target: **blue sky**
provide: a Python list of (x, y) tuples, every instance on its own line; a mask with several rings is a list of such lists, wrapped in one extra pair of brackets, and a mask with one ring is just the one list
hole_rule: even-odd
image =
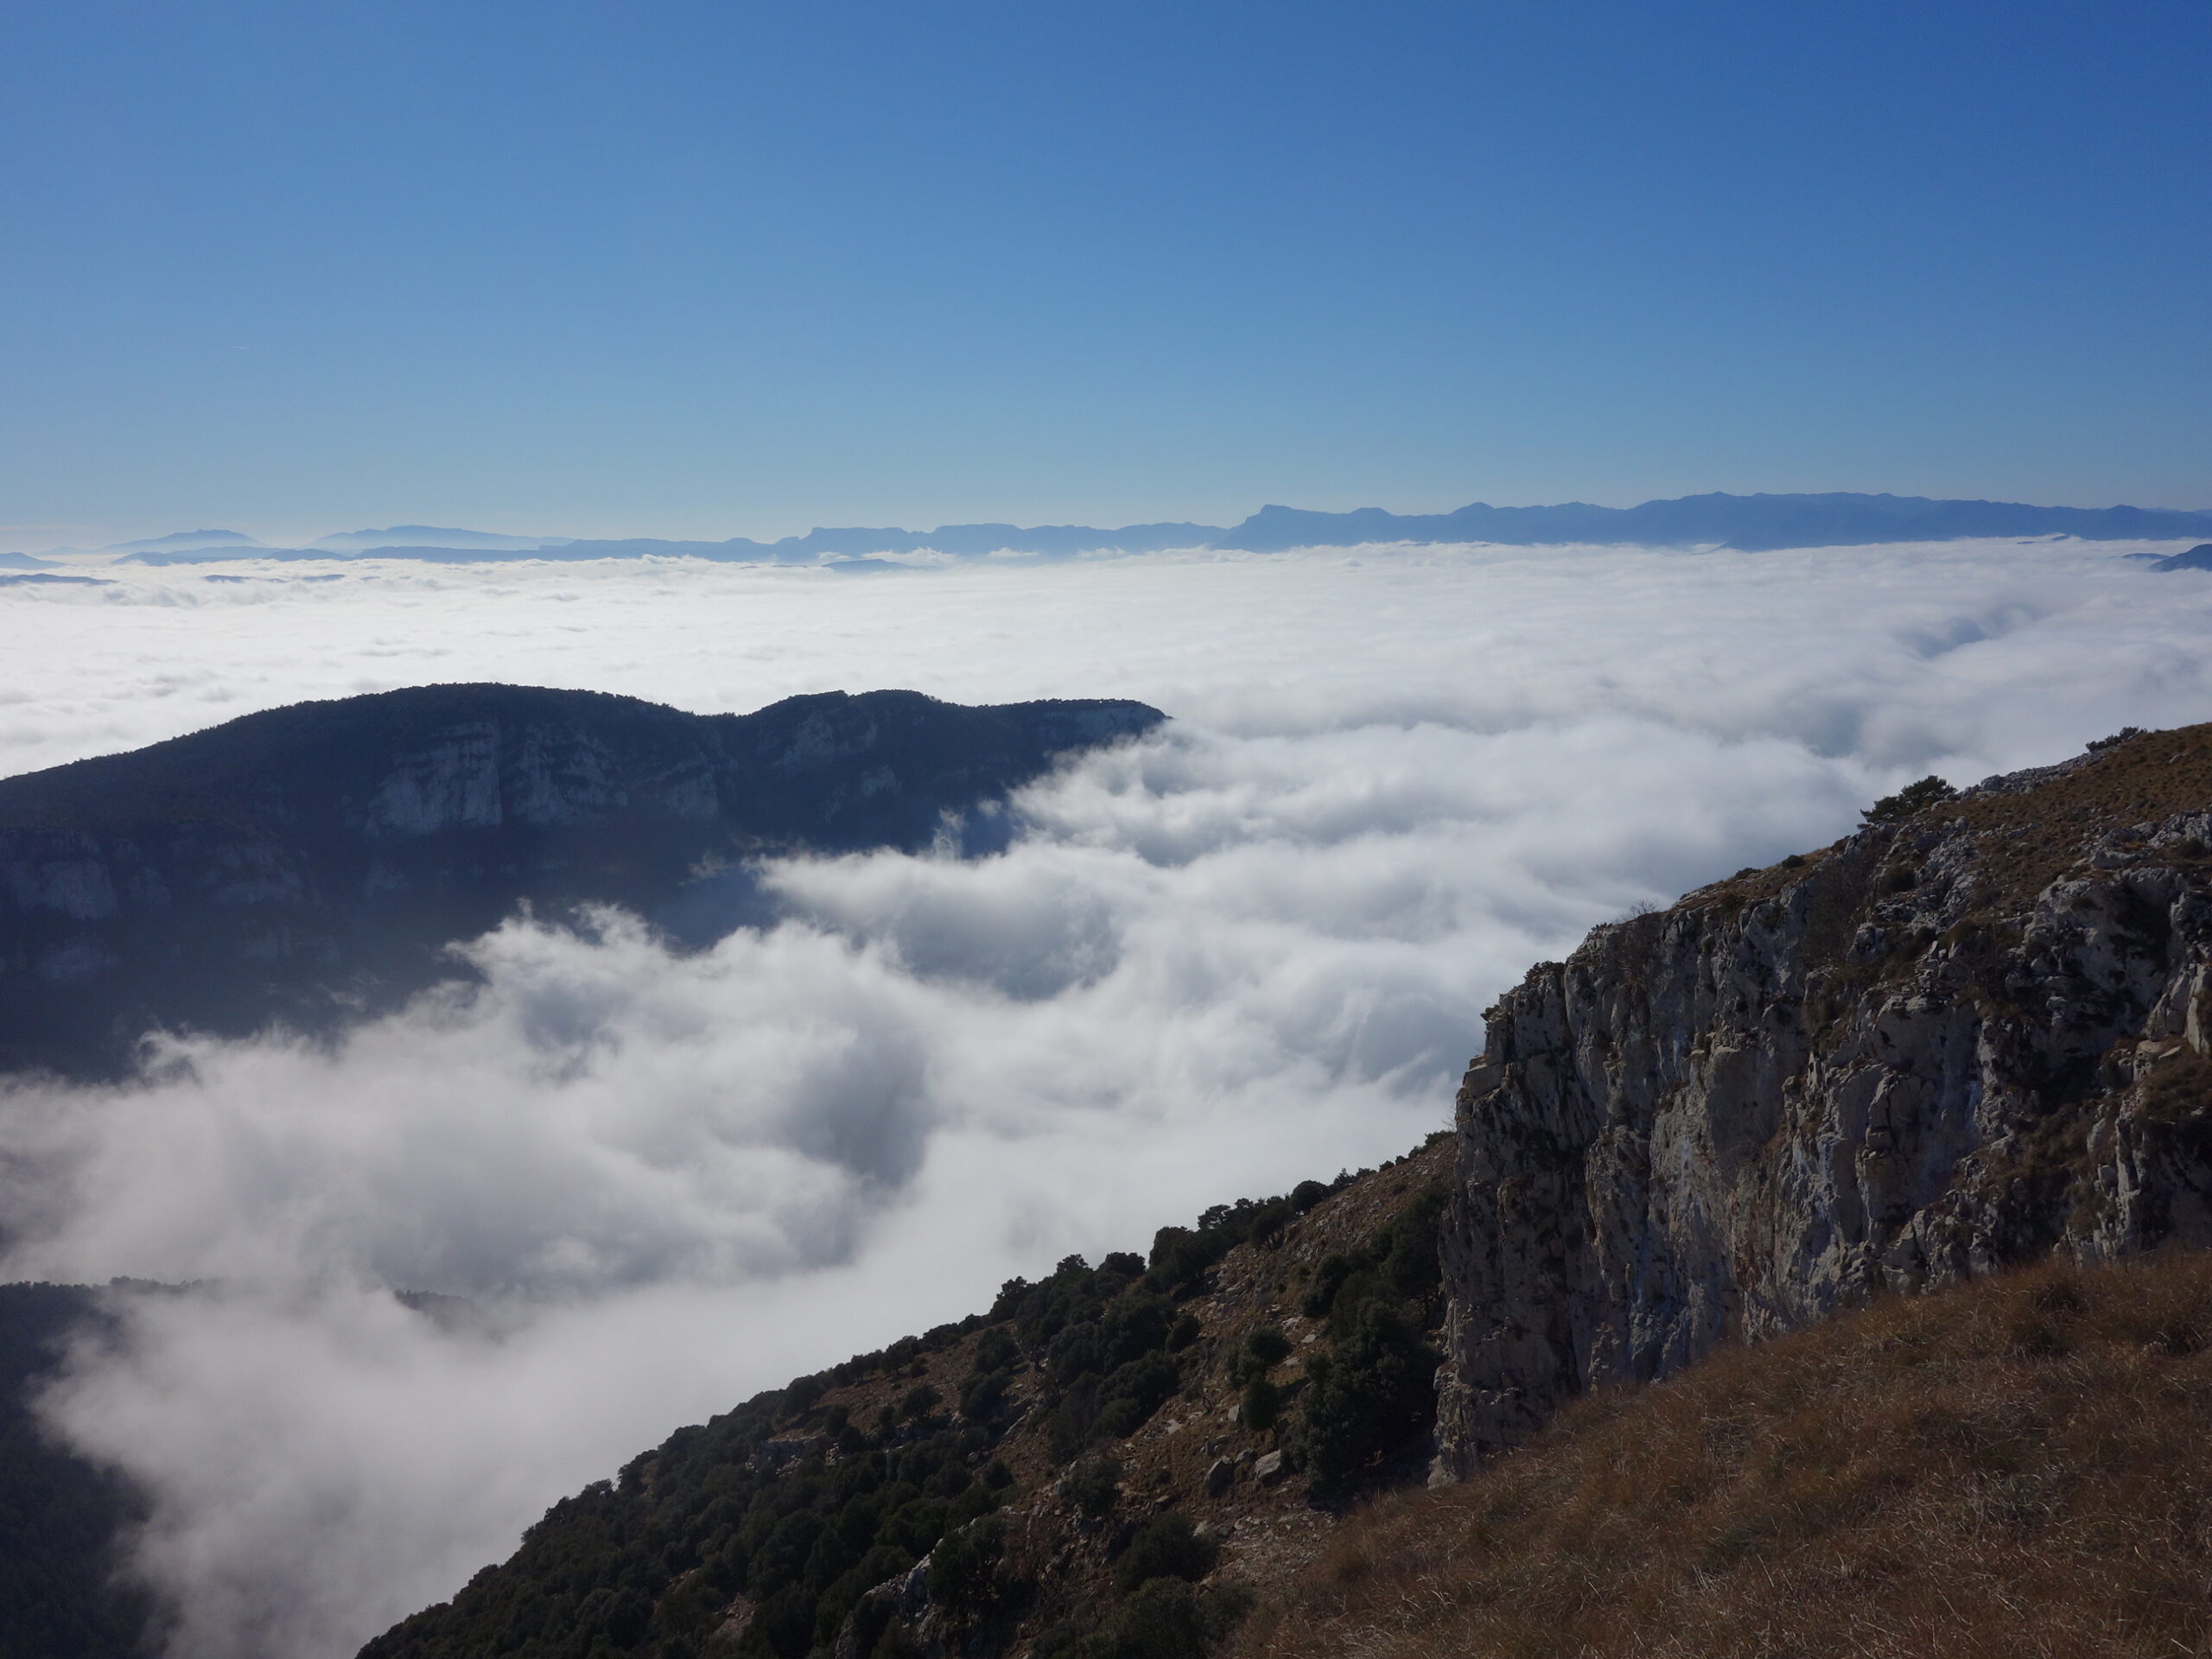
[(0, 531), (14, 547), (221, 524), (279, 537), (405, 520), (567, 533), (774, 534), (822, 523), (1232, 521), (1266, 500), (1327, 508), (1643, 498), (1704, 490), (1857, 488), (2076, 503), (2212, 506), (2211, 130), (2203, 115), (2212, 7), (2145, 4), (1157, 4), (321, 3), (0, 3)]

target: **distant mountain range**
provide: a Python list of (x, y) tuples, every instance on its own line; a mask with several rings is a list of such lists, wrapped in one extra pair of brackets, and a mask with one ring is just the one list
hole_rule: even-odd
[(531, 550), (566, 545), (571, 538), (515, 536), (459, 529), (410, 524), (380, 530), (365, 530), (327, 535), (310, 543), (310, 549), (348, 552), (397, 548), (497, 550)]
[(795, 696), (750, 715), (697, 715), (624, 696), (498, 685), (452, 684), (270, 709), (153, 747), (0, 780), (0, 1064), (97, 1075), (127, 1065), (139, 1035), (156, 1027), (244, 1035), (273, 1022), (322, 1031), (461, 971), (441, 950), (495, 926), (525, 903), (555, 918), (587, 901), (622, 904), (680, 938), (703, 943), (760, 914), (744, 859), (782, 851), (924, 850), (948, 836), (969, 852), (1002, 845), (1009, 830), (991, 805), (1068, 752), (1148, 731), (1166, 716), (1134, 701), (1062, 701), (971, 709), (902, 690)]
[(1620, 543), (1667, 547), (1710, 546), (1755, 550), (1985, 537), (2071, 537), (2094, 540), (2151, 540), (2202, 536), (2212, 528), (2212, 512), (2116, 506), (2094, 509), (1838, 493), (1740, 496), (1711, 493), (1617, 509), (1575, 504), (1543, 507), (1495, 507), (1478, 503), (1446, 514), (1403, 516), (1370, 508), (1345, 513), (1320, 513), (1277, 506), (1264, 507), (1213, 544), (1255, 551), (1381, 542), (1473, 542), (1516, 545)]
[(438, 563), (683, 556), (723, 562), (814, 563), (928, 552), (964, 558), (1001, 553), (1057, 558), (1090, 552), (1141, 552), (1178, 548), (1255, 551), (1397, 543), (1478, 543), (1524, 547), (1587, 543), (1762, 550), (1985, 537), (2168, 540), (2212, 536), (2212, 512), (2113, 506), (2082, 508), (1847, 493), (1738, 495), (1716, 493), (1616, 508), (1580, 504), (1504, 508), (1478, 502), (1447, 513), (1402, 515), (1375, 508), (1327, 513), (1269, 505), (1232, 528), (1186, 523), (1141, 524), (1112, 529), (1071, 525), (946, 524), (927, 531), (893, 527), (820, 528), (772, 542), (538, 537), (411, 524), (334, 534), (300, 549), (270, 548), (234, 531), (195, 531), (103, 549), (130, 563), (162, 566), (241, 559), (404, 558)]

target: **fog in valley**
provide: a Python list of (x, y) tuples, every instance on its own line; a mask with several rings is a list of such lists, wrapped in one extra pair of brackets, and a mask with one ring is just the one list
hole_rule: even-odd
[[(82, 1351), (43, 1407), (56, 1431), (142, 1482), (156, 1505), (136, 1565), (181, 1611), (172, 1651), (186, 1657), (339, 1656), (508, 1552), (547, 1504), (690, 1422), (798, 1374), (986, 1306), (1004, 1278), (1148, 1243), (1156, 1226), (1399, 1154), (1445, 1125), (1486, 1002), (1601, 920), (1848, 832), (1866, 803), (1931, 770), (1956, 783), (2063, 758), (2112, 730), (2212, 718), (2212, 582), (2147, 571), (2120, 546), (1981, 543), (1758, 554), (1429, 547), (931, 564), (868, 572), (682, 563), (103, 569), (109, 585), (8, 590), (19, 647), (0, 666), (0, 773), (135, 747), (271, 705), (437, 681), (494, 680), (622, 692), (701, 712), (747, 710), (792, 693), (904, 686), (961, 702), (1128, 696), (1174, 717), (1155, 738), (1083, 757), (1017, 797), (1003, 856), (772, 861), (756, 871), (777, 919), (684, 955), (613, 912), (575, 932), (522, 918), (461, 949), (487, 981), (359, 1028), (339, 1046), (167, 1039), (126, 1087), (10, 1086), (0, 1098), (1, 1277), (91, 1283), (121, 1275), (195, 1289), (133, 1297), (113, 1342)], [(454, 1298), (411, 1311), (395, 1289)]]

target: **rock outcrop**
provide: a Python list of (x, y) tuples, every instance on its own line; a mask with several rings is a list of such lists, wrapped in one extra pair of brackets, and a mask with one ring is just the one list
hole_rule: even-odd
[(626, 697), (494, 685), (429, 687), (271, 710), (145, 749), (0, 780), (0, 1065), (93, 1072), (125, 1065), (140, 1034), (158, 1025), (241, 1034), (275, 1020), (312, 1030), (391, 1003), (462, 967), (439, 954), (531, 904), (545, 913), (593, 901), (636, 909), (680, 937), (708, 938), (749, 918), (746, 857), (779, 851), (922, 850), (944, 839), (981, 851), (1007, 834), (997, 800), (1072, 750), (1145, 732), (1165, 717), (1135, 702), (1052, 702), (969, 709), (900, 690), (794, 697), (748, 715), (696, 715)]
[(1999, 779), (1766, 871), (1745, 871), (1660, 912), (1598, 928), (1567, 963), (1541, 963), (1487, 1014), (1486, 1046), (1458, 1096), (1459, 1164), (1443, 1251), (1450, 1305), (1440, 1399), (1439, 1476), (1464, 1475), (1578, 1392), (1675, 1373), (1721, 1344), (1758, 1340), (1883, 1293), (1917, 1291), (2051, 1252), (2094, 1260), (2212, 1234), (2212, 727), (2128, 736), (2064, 766)]

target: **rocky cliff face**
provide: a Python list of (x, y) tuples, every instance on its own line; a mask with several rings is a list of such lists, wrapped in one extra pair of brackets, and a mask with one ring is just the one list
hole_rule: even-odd
[(1886, 1291), (1914, 1292), (2049, 1252), (2094, 1259), (2212, 1234), (2212, 727), (2133, 736), (2069, 764), (1990, 782), (1824, 850), (1694, 893), (1672, 909), (1599, 928), (1567, 963), (1540, 964), (1488, 1014), (1486, 1046), (1458, 1096), (1459, 1164), (1443, 1249), (1450, 1307), (1440, 1395), (1440, 1475), (1465, 1474), (1581, 1390), (1672, 1374), (1720, 1344), (1758, 1339)]
[(967, 709), (906, 691), (796, 697), (751, 715), (703, 716), (601, 694), (481, 685), (432, 687), (269, 711), (150, 748), (0, 781), (0, 1065), (96, 1072), (124, 1065), (139, 1034), (156, 1025), (243, 1033), (276, 1020), (312, 1029), (394, 1001), (458, 967), (439, 957), (443, 945), (493, 927), (525, 901), (547, 912), (585, 902), (620, 903), (697, 938), (743, 919), (743, 858), (782, 850), (922, 849), (949, 836), (971, 849), (991, 843), (993, 804), (1071, 750), (1146, 731), (1164, 717), (1134, 702), (1063, 702)]

